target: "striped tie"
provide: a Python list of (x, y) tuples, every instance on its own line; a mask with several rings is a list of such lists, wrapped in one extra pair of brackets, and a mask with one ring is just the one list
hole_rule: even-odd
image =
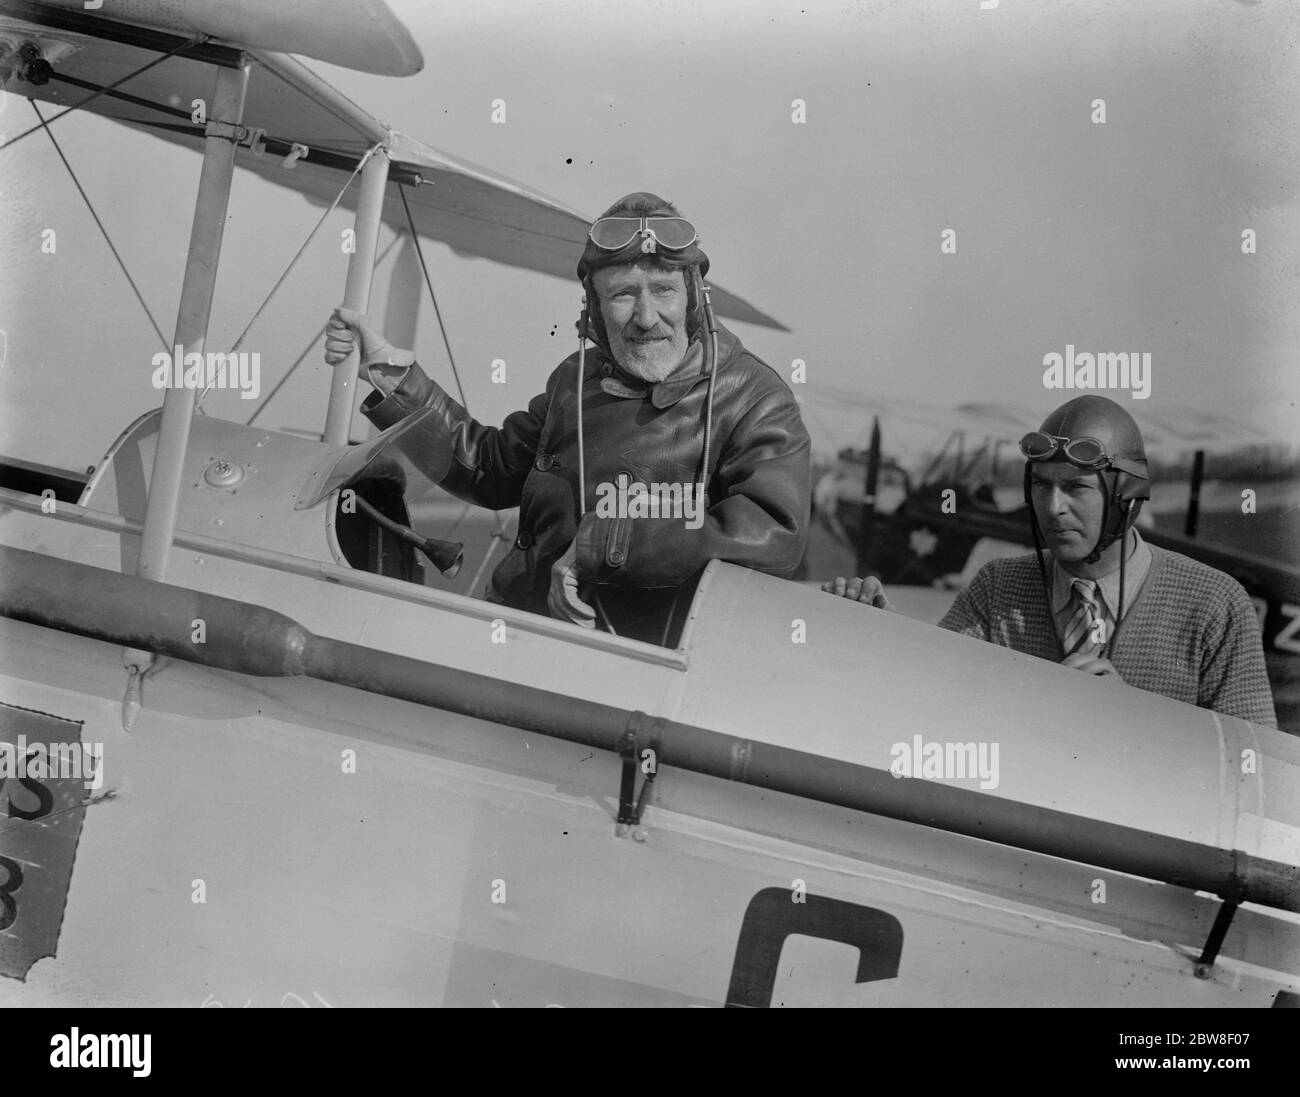
[(1104, 645), (1096, 639), (1098, 630), (1094, 628), (1099, 619), (1095, 598), (1095, 584), (1090, 580), (1074, 578), (1071, 582), (1073, 600), (1077, 606), (1068, 624), (1062, 643), (1067, 656), (1080, 652), (1086, 655), (1097, 654)]

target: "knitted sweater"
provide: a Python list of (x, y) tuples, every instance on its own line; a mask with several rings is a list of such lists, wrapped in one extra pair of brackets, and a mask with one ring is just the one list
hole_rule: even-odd
[[(1151, 569), (1121, 627), (1110, 658), (1124, 683), (1185, 702), (1273, 727), (1276, 721), (1256, 613), (1243, 588), (1229, 576), (1180, 554), (1151, 545)], [(989, 562), (957, 597), (939, 626), (1058, 663), (1064, 654), (1055, 635), (1037, 563), (1033, 554)]]

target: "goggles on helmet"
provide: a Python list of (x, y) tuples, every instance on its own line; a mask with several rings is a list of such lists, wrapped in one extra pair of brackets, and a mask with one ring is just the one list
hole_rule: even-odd
[(1039, 462), (1051, 460), (1059, 453), (1069, 463), (1085, 471), (1098, 471), (1105, 468), (1113, 468), (1136, 475), (1144, 479), (1147, 475), (1145, 464), (1111, 456), (1102, 442), (1092, 437), (1069, 438), (1051, 435), (1042, 431), (1031, 431), (1022, 437), (1019, 443), (1020, 452), (1029, 462)]
[[(653, 216), (623, 216), (603, 217), (594, 222), (589, 232), (589, 238), (597, 247), (610, 252), (621, 250), (638, 237), (642, 237), (644, 250), (653, 251), (656, 246), (672, 251), (686, 250), (700, 238), (692, 223), (683, 218), (674, 216)], [(644, 241), (653, 240), (653, 245), (645, 248)]]

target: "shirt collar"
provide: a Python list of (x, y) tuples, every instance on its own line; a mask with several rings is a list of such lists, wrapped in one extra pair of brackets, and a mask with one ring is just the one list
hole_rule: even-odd
[[(1150, 549), (1135, 527), (1130, 533), (1133, 544), (1125, 565), (1125, 584), (1124, 613), (1128, 612), (1149, 570), (1152, 558)], [(1071, 581), (1074, 577), (1062, 567), (1049, 554), (1049, 565), (1051, 573), (1052, 612), (1057, 615), (1064, 610), (1072, 595)], [(1095, 580), (1097, 599), (1113, 618), (1119, 602), (1120, 570), (1117, 562), (1113, 571)]]

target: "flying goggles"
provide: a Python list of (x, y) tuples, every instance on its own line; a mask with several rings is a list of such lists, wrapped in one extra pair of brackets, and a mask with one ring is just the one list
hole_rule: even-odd
[[(589, 233), (590, 240), (598, 247), (607, 251), (619, 251), (640, 236), (643, 242), (643, 250), (654, 251), (657, 246), (670, 251), (683, 251), (698, 240), (699, 236), (694, 226), (684, 218), (673, 216), (614, 216), (601, 218), (594, 222)], [(648, 240), (654, 243), (647, 246)]]
[(1091, 437), (1069, 438), (1051, 435), (1042, 431), (1031, 431), (1019, 441), (1020, 452), (1028, 461), (1037, 462), (1052, 460), (1058, 454), (1071, 464), (1085, 471), (1098, 471), (1105, 468), (1113, 468), (1141, 478), (1147, 479), (1146, 462), (1111, 456), (1102, 441)]

